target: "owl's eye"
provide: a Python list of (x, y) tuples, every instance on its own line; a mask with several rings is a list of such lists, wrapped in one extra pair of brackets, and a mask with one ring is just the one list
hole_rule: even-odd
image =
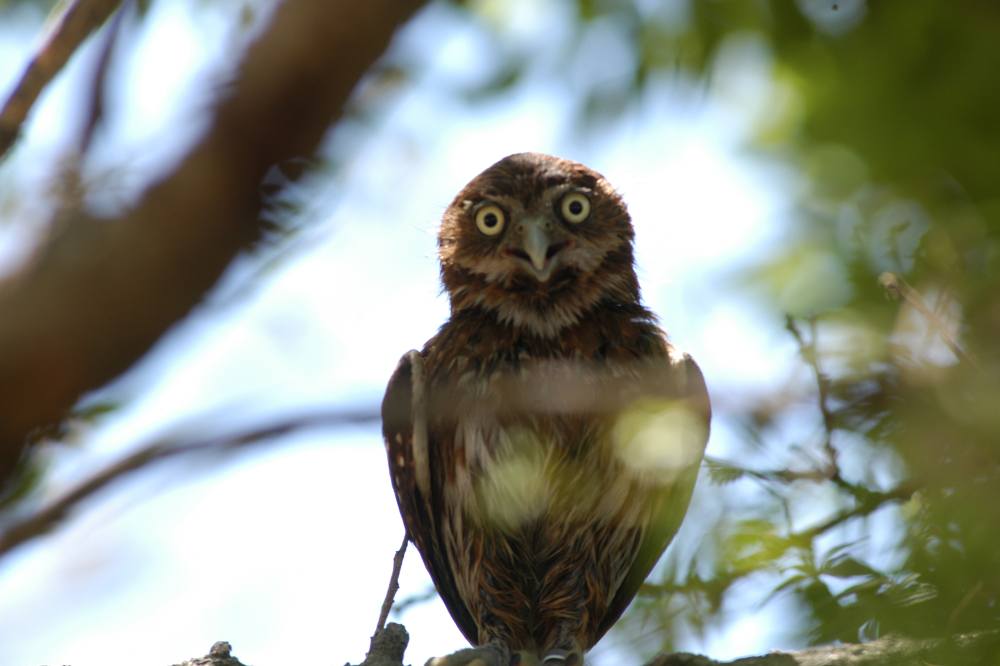
[(486, 236), (494, 236), (500, 233), (503, 229), (505, 220), (504, 213), (501, 208), (495, 205), (488, 205), (480, 209), (476, 214), (476, 223), (479, 230)]
[(572, 223), (579, 223), (587, 219), (590, 213), (591, 207), (590, 201), (584, 194), (577, 192), (573, 192), (568, 194), (562, 199), (561, 208), (562, 215), (565, 220)]

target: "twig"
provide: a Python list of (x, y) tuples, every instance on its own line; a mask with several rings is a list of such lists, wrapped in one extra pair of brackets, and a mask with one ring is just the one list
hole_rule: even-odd
[(393, 568), (388, 589), (382, 605), (380, 614), (375, 632), (372, 638), (372, 645), (374, 645), (374, 636), (378, 634), (384, 627), (393, 604), (395, 595), (399, 588), (398, 581), (409, 538), (408, 532), (404, 532), (404, 536), (401, 547), (395, 554), (393, 560)]
[(47, 532), (80, 502), (131, 471), (139, 469), (154, 461), (199, 452), (224, 452), (252, 443), (281, 436), (300, 429), (320, 427), (333, 427), (374, 421), (380, 417), (375, 412), (337, 412), (303, 416), (239, 434), (232, 434), (184, 443), (169, 440), (153, 442), (99, 472), (30, 517), (14, 522), (0, 534), (0, 556), (18, 545)]
[(59, 72), (86, 37), (112, 14), (119, 5), (120, 0), (74, 0), (57, 20), (48, 37), (29, 63), (13, 91), (0, 112), (0, 158), (4, 155), (17, 138), (20, 128), (34, 103), (43, 89)]
[(96, 126), (103, 116), (107, 73), (111, 58), (120, 30), (123, 18), (130, 6), (126, 5), (123, 9), (115, 14), (109, 23), (99, 57), (94, 65), (92, 82), (90, 87), (86, 120), (80, 142), (79, 151), (81, 155), (88, 151)]
[(125, 11), (117, 11), (110, 20), (103, 36), (103, 41), (91, 75), (92, 80), (82, 105), (85, 109), (85, 119), (75, 148), (71, 148), (64, 159), (54, 193), (59, 205), (51, 221), (53, 227), (59, 230), (81, 205), (85, 194), (85, 189), (81, 183), (81, 166), (90, 147), (95, 130), (103, 116), (107, 72)]
[(962, 599), (950, 615), (947, 625), (947, 630), (949, 634), (953, 633), (959, 616), (972, 600), (982, 589), (984, 585), (984, 581), (980, 580), (973, 587)]
[(788, 537), (792, 539), (811, 540), (831, 529), (851, 519), (861, 516), (867, 516), (879, 508), (886, 502), (895, 500), (904, 501), (911, 497), (913, 493), (913, 488), (906, 486), (900, 486), (890, 491), (882, 493), (871, 493), (870, 501), (863, 503), (859, 502), (855, 507), (840, 512), (823, 523), (798, 533), (793, 533)]
[(816, 469), (800, 472), (789, 470), (757, 470), (739, 466), (723, 459), (705, 455), (705, 460), (709, 465), (729, 471), (731, 474), (746, 475), (762, 481), (778, 483), (789, 483), (799, 480), (822, 481), (829, 480), (830, 476), (827, 471)]
[(818, 404), (821, 411), (825, 433), (824, 448), (829, 459), (829, 465), (826, 471), (826, 477), (838, 485), (842, 485), (837, 457), (837, 451), (832, 445), (832, 438), (836, 423), (834, 415), (831, 411), (828, 403), (830, 380), (821, 370), (817, 345), (818, 330), (815, 317), (809, 318), (811, 339), (810, 344), (805, 342), (792, 316), (786, 313), (786, 328), (795, 338), (799, 346), (802, 357), (813, 369), (816, 379), (818, 391)]
[(968, 363), (977, 369), (982, 369), (961, 347), (941, 319), (927, 307), (921, 294), (910, 286), (900, 275), (894, 272), (883, 272), (878, 279), (879, 285), (886, 289), (888, 295), (902, 298), (924, 316), (940, 335), (942, 339), (956, 357)]

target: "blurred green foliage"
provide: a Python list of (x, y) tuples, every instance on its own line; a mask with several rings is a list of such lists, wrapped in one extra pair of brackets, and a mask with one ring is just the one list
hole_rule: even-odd
[[(618, 631), (633, 644), (638, 636), (657, 635), (655, 648), (671, 650), (678, 623), (696, 631), (722, 623), (723, 600), (742, 580), (757, 580), (763, 603), (775, 595), (793, 595), (803, 612), (789, 621), (809, 643), (868, 640), (893, 631), (916, 637), (950, 636), (1000, 628), (1000, 283), (1000, 4), (970, 0), (799, 0), (684, 0), (657, 3), (638, 0), (578, 0), (578, 31), (602, 21), (630, 38), (634, 60), (628, 87), (633, 99), (653, 76), (679, 72), (709, 87), (721, 67), (719, 55), (732, 40), (754, 40), (768, 49), (774, 86), (753, 148), (794, 166), (809, 184), (798, 197), (786, 244), (749, 273), (771, 311), (782, 312), (813, 379), (807, 386), (794, 381), (744, 414), (730, 415), (745, 435), (745, 454), (735, 461), (710, 460), (706, 469), (716, 492), (739, 498), (744, 510), (720, 517), (694, 558), (668, 557), (660, 583), (647, 585)], [(884, 271), (896, 271), (912, 284), (932, 314), (924, 316), (908, 301), (890, 299), (877, 280)], [(788, 442), (781, 423), (811, 405), (817, 435), (814, 442)], [(581, 91), (581, 115), (617, 112), (600, 95), (619, 95), (612, 85)], [(949, 330), (972, 360), (958, 361), (934, 326)], [(505, 86), (516, 78), (508, 67), (499, 72)], [(993, 664), (998, 654), (996, 641), (985, 648)], [(889, 545), (889, 554), (875, 552), (874, 541)], [(774, 461), (790, 461), (784, 470), (766, 466)]]

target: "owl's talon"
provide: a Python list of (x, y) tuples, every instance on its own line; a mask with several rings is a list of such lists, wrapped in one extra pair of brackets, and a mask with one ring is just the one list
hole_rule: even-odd
[(582, 654), (578, 651), (574, 651), (559, 649), (551, 649), (544, 656), (542, 662), (542, 666), (576, 666), (582, 662)]

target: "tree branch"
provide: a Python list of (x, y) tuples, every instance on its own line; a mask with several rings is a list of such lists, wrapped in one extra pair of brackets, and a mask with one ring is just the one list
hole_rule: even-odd
[(399, 588), (398, 581), (406, 550), (409, 537), (408, 532), (404, 531), (404, 536), (400, 548), (396, 553), (393, 559), (393, 568), (385, 599), (384, 599), (377, 624), (376, 631), (373, 638), (383, 629), (394, 602), (395, 595)]
[[(370, 412), (330, 412), (298, 417), (244, 432), (196, 440), (183, 440), (161, 439), (140, 447), (133, 453), (97, 473), (34, 514), (6, 525), (0, 535), (0, 556), (27, 541), (48, 532), (66, 517), (71, 510), (81, 502), (120, 478), (159, 460), (198, 453), (224, 453), (306, 428), (335, 427), (379, 421), (379, 413), (374, 410)], [(398, 569), (394, 568), (394, 576), (398, 576)], [(402, 557), (397, 554), (401, 566)]]
[[(976, 634), (961, 635), (950, 639), (912, 639), (896, 635), (889, 635), (864, 644), (847, 644), (816, 647), (794, 652), (773, 652), (766, 655), (742, 658), (731, 661), (718, 661), (704, 656), (687, 653), (660, 654), (645, 666), (926, 666), (942, 663), (960, 663), (966, 666), (995, 665), (996, 650), (1000, 643), (1000, 632), (981, 632)], [(409, 635), (401, 624), (389, 623), (386, 627), (372, 638), (373, 649), (361, 666), (401, 666)], [(213, 645), (212, 650), (205, 658), (188, 660), (178, 666), (244, 666), (231, 655), (229, 643), (221, 642)]]

